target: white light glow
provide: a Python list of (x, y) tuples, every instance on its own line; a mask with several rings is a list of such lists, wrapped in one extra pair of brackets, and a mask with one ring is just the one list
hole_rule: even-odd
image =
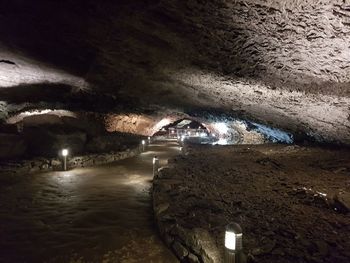
[(68, 155), (68, 149), (62, 149), (62, 156), (64, 156), (64, 157)]
[(217, 145), (227, 145), (228, 144), (228, 140), (226, 139), (220, 139), (212, 144)]
[(220, 133), (225, 134), (227, 133), (229, 128), (228, 127), (225, 123), (221, 122), (219, 123), (215, 123), (214, 125), (215, 129), (217, 129)]
[(142, 145), (145, 145), (145, 140), (142, 140)]
[(161, 131), (165, 131), (166, 130), (161, 128), (171, 123), (170, 119), (166, 118), (165, 118), (163, 119), (156, 124), (153, 129), (154, 132), (159, 131), (161, 129), (163, 130)]
[(153, 160), (153, 164), (156, 164), (157, 160), (158, 161), (160, 160), (156, 157), (154, 157)]
[(225, 247), (231, 250), (235, 250), (236, 248), (236, 237), (235, 233), (231, 232), (226, 232), (225, 235)]
[(208, 135), (205, 133), (201, 133), (200, 136), (202, 137), (206, 137)]

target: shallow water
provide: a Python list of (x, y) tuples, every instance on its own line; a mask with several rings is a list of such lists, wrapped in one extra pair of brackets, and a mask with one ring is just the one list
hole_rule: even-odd
[(160, 158), (161, 165), (166, 164), (168, 159), (180, 153), (180, 149), (175, 142), (167, 142), (162, 144), (153, 144), (148, 147), (147, 151), (138, 156), (110, 164), (87, 168), (81, 168), (63, 172), (49, 172), (22, 177), (17, 183), (0, 189), (0, 262), (177, 262), (176, 258), (164, 245), (160, 239), (154, 223), (150, 192), (152, 176), (152, 159), (155, 154)]

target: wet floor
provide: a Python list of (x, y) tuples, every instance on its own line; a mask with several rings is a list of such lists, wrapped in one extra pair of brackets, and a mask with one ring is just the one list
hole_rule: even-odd
[(168, 159), (180, 153), (180, 149), (176, 142), (153, 143), (145, 152), (138, 156), (107, 165), (88, 168), (81, 168), (63, 172), (51, 172), (25, 176), (16, 183), (10, 186), (0, 188), (0, 262), (129, 262), (177, 262), (176, 258), (164, 245), (160, 239), (154, 223), (150, 192), (152, 176), (152, 156), (157, 155), (160, 159), (161, 165), (165, 165)]

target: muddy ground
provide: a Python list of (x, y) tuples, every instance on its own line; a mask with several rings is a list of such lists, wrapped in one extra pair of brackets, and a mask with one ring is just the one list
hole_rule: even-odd
[(161, 234), (166, 242), (184, 262), (213, 262), (217, 263), (222, 261), (225, 225), (233, 220), (242, 226), (244, 235), (243, 244), (247, 261), (264, 263), (279, 262), (329, 262), (350, 263), (350, 152), (346, 150), (279, 145), (257, 145), (253, 146), (200, 146), (189, 148), (186, 155), (180, 156), (171, 161), (170, 168), (161, 170), (159, 176), (153, 183), (154, 210)]

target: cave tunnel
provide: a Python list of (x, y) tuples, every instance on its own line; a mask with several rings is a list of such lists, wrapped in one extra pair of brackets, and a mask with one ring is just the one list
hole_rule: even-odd
[(349, 0), (282, 0), (217, 0), (213, 1), (191, 0), (103, 1), (81, 0), (44, 1), (6, 0), (0, 3), (0, 262), (226, 262), (232, 256), (238, 262), (291, 262), (350, 262), (350, 150), (350, 29), (349, 24), (350, 4)]

